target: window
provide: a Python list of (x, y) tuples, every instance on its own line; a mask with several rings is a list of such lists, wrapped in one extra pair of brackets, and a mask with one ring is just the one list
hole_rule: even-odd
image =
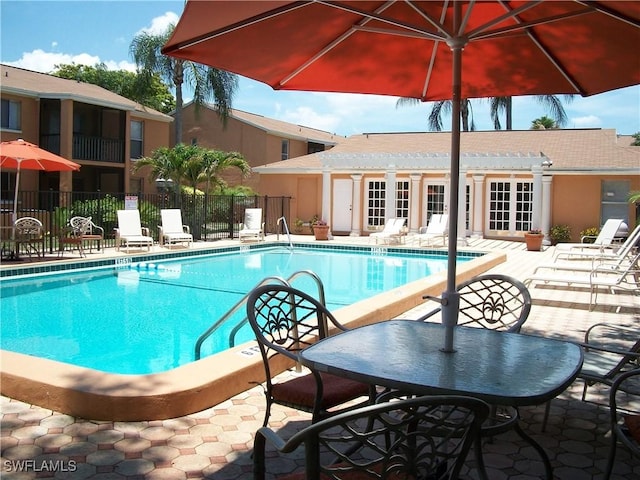
[(630, 189), (631, 189), (630, 182), (625, 180), (603, 180), (601, 187), (601, 226), (610, 218), (621, 219), (628, 224), (629, 222), (628, 218), (629, 204), (627, 200)]
[(424, 210), (427, 216), (426, 220), (427, 224), (430, 223), (431, 215), (436, 214), (445, 214), (446, 198), (446, 185), (442, 182), (437, 183), (429, 183), (425, 185), (426, 189), (425, 200), (426, 204)]
[(489, 183), (489, 211), (488, 228), (490, 231), (503, 232), (511, 231), (520, 232), (524, 232), (530, 229), (532, 225), (533, 203), (533, 182), (514, 181), (495, 181)]
[(289, 140), (287, 139), (283, 139), (281, 145), (281, 159), (286, 161), (289, 157)]
[(385, 223), (385, 211), (386, 205), (385, 201), (386, 193), (386, 182), (383, 180), (372, 180), (368, 182), (367, 199), (367, 225), (374, 227), (383, 226)]
[(407, 219), (409, 216), (409, 181), (397, 181), (396, 186), (396, 206), (395, 217), (399, 218), (403, 218)]
[(516, 220), (515, 231), (526, 231), (532, 228), (533, 202), (533, 183), (529, 182), (516, 182), (516, 209), (515, 216)]
[(143, 121), (137, 121), (131, 120), (130, 145), (130, 158), (135, 159), (140, 158), (144, 156), (143, 143)]
[(18, 102), (5, 99), (2, 99), (1, 104), (1, 128), (11, 130), (21, 130), (21, 104)]

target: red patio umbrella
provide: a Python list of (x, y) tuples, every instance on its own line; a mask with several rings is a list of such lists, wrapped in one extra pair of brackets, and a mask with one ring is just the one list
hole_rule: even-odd
[(206, 2), (189, 0), (172, 36), (163, 49), (163, 53), (233, 72), (268, 84), (275, 89), (378, 94), (417, 98), (426, 101), (452, 99), (451, 189), (447, 288), (443, 295), (443, 321), (447, 328), (444, 351), (452, 351), (459, 299), (455, 291), (458, 220), (458, 195), (460, 140), (459, 100), (467, 98), (565, 93), (587, 96), (640, 83), (640, 57), (636, 48), (640, 43), (640, 2), (634, 1), (416, 1), (224, 1)]
[(0, 168), (11, 168), (17, 170), (13, 209), (13, 221), (17, 220), (17, 204), (19, 187), (20, 175), (21, 170), (62, 171), (68, 171), (79, 170), (80, 165), (62, 157), (41, 148), (34, 144), (19, 139), (14, 141), (8, 141), (0, 143)]

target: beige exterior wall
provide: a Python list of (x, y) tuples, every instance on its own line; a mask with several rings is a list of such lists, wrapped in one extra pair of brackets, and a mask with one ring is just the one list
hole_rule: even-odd
[[(142, 192), (156, 192), (155, 181), (146, 172), (141, 171), (136, 174), (131, 173), (130, 156), (130, 120), (144, 121), (144, 156), (151, 156), (153, 151), (162, 146), (169, 146), (170, 131), (172, 126), (171, 122), (154, 120), (138, 115), (134, 112), (127, 112), (126, 133), (125, 147), (127, 160), (125, 164), (117, 164), (105, 162), (76, 160), (72, 158), (73, 118), (74, 101), (70, 99), (62, 99), (60, 106), (60, 155), (73, 160), (81, 164), (112, 169), (121, 169), (125, 177), (125, 185), (128, 186), (140, 179), (143, 185)], [(40, 102), (34, 98), (7, 94), (3, 92), (1, 98), (21, 102), (21, 130), (16, 132), (4, 130), (0, 132), (1, 140), (6, 141), (15, 140), (21, 138), (37, 145), (40, 139), (39, 123), (40, 115)], [(21, 172), (20, 185), (21, 190), (28, 191), (34, 191), (49, 187), (40, 185), (39, 178), (40, 172), (26, 170)], [(73, 172), (59, 172), (60, 181), (59, 186), (61, 191), (72, 191), (72, 184)], [(110, 187), (106, 186), (105, 191), (118, 190), (117, 186)], [(108, 182), (109, 175), (104, 175), (103, 182)], [(117, 138), (117, 131), (112, 131), (113, 136)], [(107, 114), (115, 114), (114, 111)]]
[[(169, 146), (169, 140), (173, 127), (173, 123), (161, 122), (138, 116), (132, 113), (129, 118), (134, 121), (141, 121), (144, 123), (143, 128), (143, 156), (150, 157), (157, 148)], [(127, 186), (140, 183), (143, 194), (157, 192), (155, 180), (151, 175), (149, 167), (145, 167), (134, 173), (132, 168), (127, 168), (131, 173), (131, 180), (125, 183)], [(127, 138), (130, 138), (130, 122), (127, 122)], [(127, 159), (130, 155), (130, 142), (127, 142)], [(130, 193), (137, 193), (134, 189)], [(132, 161), (132, 167), (135, 161)]]
[[(587, 175), (583, 176), (555, 174), (552, 179), (550, 210), (550, 225), (565, 224), (570, 226), (572, 234), (572, 241), (580, 241), (580, 231), (590, 227), (599, 227), (601, 219), (601, 185), (603, 180), (629, 180), (631, 190), (640, 190), (640, 176)], [(297, 218), (305, 222), (315, 215), (320, 215), (322, 211), (322, 174), (291, 174), (273, 175), (260, 175), (260, 190), (262, 194), (273, 196), (291, 196), (291, 218), (287, 219), (290, 227)], [(482, 185), (481, 225), (472, 225), (472, 230), (485, 232), (486, 212), (489, 202), (486, 191), (488, 182), (514, 179), (525, 181), (533, 181), (532, 175), (524, 174), (515, 175), (490, 173), (485, 175)], [(361, 211), (360, 231), (363, 236), (368, 234), (366, 217), (367, 201), (367, 182), (371, 180), (384, 180), (383, 173), (367, 173), (363, 173), (360, 199)], [(417, 208), (420, 225), (409, 225), (414, 228), (422, 227), (422, 219), (426, 217), (424, 193), (424, 184), (431, 181), (448, 183), (448, 178), (443, 175), (427, 174), (421, 176), (418, 206), (410, 203), (410, 209)], [(635, 228), (636, 223), (635, 205), (628, 204), (629, 229)], [(471, 202), (474, 201), (473, 189), (478, 187), (474, 185), (473, 173), (468, 173), (467, 184), (472, 186)], [(396, 181), (406, 180), (411, 182), (409, 174), (397, 173)], [(350, 174), (333, 174), (331, 179), (351, 179)], [(348, 205), (332, 205), (331, 210), (348, 208)], [(506, 238), (508, 232), (501, 232), (499, 236)], [(473, 220), (473, 209), (470, 215)]]
[[(251, 167), (282, 161), (282, 141), (287, 138), (271, 133), (235, 118), (229, 118), (225, 129), (216, 112), (208, 108), (201, 107), (197, 116), (194, 104), (190, 104), (183, 109), (183, 143), (190, 144), (194, 142), (203, 147), (230, 152), (239, 151)], [(230, 169), (224, 172), (223, 179), (230, 185), (248, 185), (262, 195), (269, 194), (261, 188), (257, 174), (251, 174), (248, 178), (243, 178), (237, 169)], [(307, 142), (295, 139), (289, 139), (289, 159), (307, 154)]]
[[(592, 227), (600, 227), (602, 214), (601, 193), (602, 184), (603, 180), (630, 181), (630, 191), (640, 191), (640, 175), (616, 176), (609, 175), (561, 176), (557, 175), (553, 177), (552, 192), (552, 225), (562, 224), (571, 226), (572, 241), (576, 242), (580, 241), (580, 231)], [(635, 228), (636, 218), (635, 206), (629, 202), (628, 209), (629, 229)]]
[[(193, 103), (183, 109), (183, 143), (190, 144), (194, 142), (203, 147), (230, 152), (231, 151), (239, 151), (244, 157), (250, 166), (256, 166), (280, 160), (279, 142), (277, 151), (268, 141), (268, 135), (263, 131), (257, 128), (229, 117), (225, 128), (217, 114), (208, 108), (200, 108), (197, 116)], [(222, 177), (230, 185), (242, 184), (257, 189), (257, 180), (252, 176), (243, 179), (239, 172), (234, 169), (229, 169)]]
[[(4, 99), (21, 103), (21, 131), (0, 131), (0, 135), (1, 141), (10, 141), (20, 139), (33, 143), (37, 145), (39, 141), (39, 103), (36, 98), (18, 96), (9, 94), (2, 92), (0, 96)], [(38, 186), (38, 172), (28, 171), (24, 171), (21, 175), (20, 183), (23, 190), (37, 190)]]

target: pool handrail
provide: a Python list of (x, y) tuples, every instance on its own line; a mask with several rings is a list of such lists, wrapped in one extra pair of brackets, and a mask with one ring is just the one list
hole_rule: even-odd
[[(196, 361), (201, 358), (201, 348), (204, 341), (209, 337), (241, 307), (245, 304), (250, 292), (249, 291), (228, 311), (205, 331), (196, 341), (194, 352), (194, 356)], [(279, 276), (270, 276), (261, 280), (254, 288), (264, 285), (274, 281), (282, 284), (286, 286), (291, 286), (290, 281), (294, 280), (297, 276), (307, 275), (311, 276), (316, 282), (318, 289), (319, 301), (324, 305), (326, 304), (325, 299), (325, 293), (323, 284), (319, 276), (314, 272), (310, 270), (302, 270), (293, 273), (286, 279)], [(236, 324), (230, 333), (229, 338), (229, 348), (235, 347), (235, 337), (237, 333), (248, 321), (246, 317)]]
[[(295, 272), (284, 281), (284, 285), (291, 286), (290, 282), (300, 275), (309, 275), (315, 281), (318, 288), (318, 298), (320, 303), (324, 306), (326, 305), (324, 286), (319, 276), (314, 272), (310, 270), (303, 270)], [(232, 330), (229, 335), (229, 347), (231, 348), (235, 346), (235, 337), (237, 333), (242, 327), (248, 323), (248, 318), (245, 317), (245, 319), (238, 323)], [(249, 294), (248, 292), (246, 296), (248, 298)]]

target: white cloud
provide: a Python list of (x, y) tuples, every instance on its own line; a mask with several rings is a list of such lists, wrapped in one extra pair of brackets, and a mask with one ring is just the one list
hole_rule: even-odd
[(281, 120), (296, 124), (310, 127), (330, 132), (334, 132), (341, 120), (339, 116), (331, 113), (322, 114), (307, 106), (299, 106), (293, 109), (287, 109), (280, 116)]
[[(12, 62), (5, 62), (9, 65), (44, 73), (49, 73), (55, 70), (55, 65), (68, 64), (73, 64), (94, 66), (102, 62), (99, 57), (87, 53), (75, 54), (76, 55), (51, 52), (46, 52), (40, 49), (37, 49), (30, 52), (24, 52), (19, 60)], [(109, 70), (122, 70), (135, 71), (135, 64), (125, 61), (103, 61)]]
[(588, 115), (586, 116), (578, 117), (574, 117), (569, 120), (569, 125), (573, 128), (586, 128), (601, 127), (603, 123), (599, 117), (595, 115)]
[(169, 25), (173, 24), (173, 25), (177, 24), (180, 16), (173, 12), (167, 12), (163, 15), (155, 18), (151, 21), (151, 25), (148, 27), (144, 27), (135, 34), (146, 33), (153, 35), (160, 35), (166, 32)]

